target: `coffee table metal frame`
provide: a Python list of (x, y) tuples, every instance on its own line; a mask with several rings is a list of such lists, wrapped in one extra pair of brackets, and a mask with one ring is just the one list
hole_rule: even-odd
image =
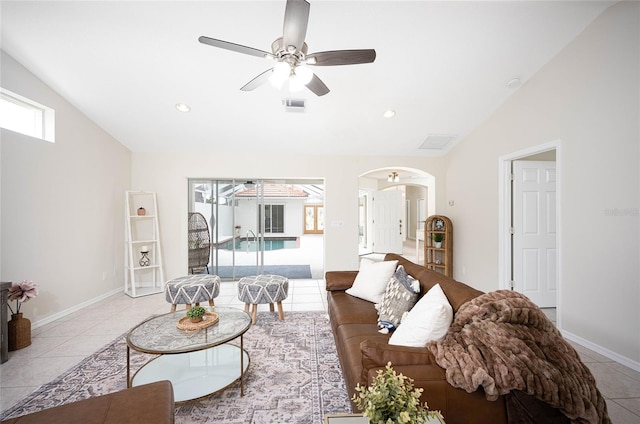
[[(251, 326), (251, 316), (239, 308), (211, 307), (206, 309), (219, 315), (219, 322), (209, 327), (193, 332), (187, 332), (176, 328), (177, 321), (184, 316), (184, 311), (172, 312), (151, 318), (134, 327), (127, 335), (127, 387), (132, 387), (137, 376), (145, 373), (145, 368), (159, 370), (157, 380), (167, 379), (176, 385), (167, 371), (167, 375), (163, 376), (163, 370), (174, 370), (174, 374), (182, 376), (182, 364), (199, 363), (206, 374), (221, 366), (215, 363), (221, 361), (227, 375), (229, 365), (238, 365), (241, 371), (236, 379), (236, 374), (222, 376), (225, 381), (218, 386), (210, 382), (214, 377), (208, 378), (213, 391), (195, 395), (183, 394), (174, 387), (177, 403), (197, 399), (217, 393), (240, 380), (241, 395), (244, 396), (244, 376), (250, 361), (248, 353), (243, 346), (243, 335)], [(143, 353), (161, 355), (148, 361), (131, 376), (130, 349)], [(240, 347), (227, 343), (239, 337)], [(181, 384), (187, 383), (190, 387), (194, 387), (191, 382), (180, 381)], [(153, 375), (150, 380), (156, 380)], [(197, 380), (202, 381), (199, 375)], [(154, 374), (155, 370), (148, 373)]]

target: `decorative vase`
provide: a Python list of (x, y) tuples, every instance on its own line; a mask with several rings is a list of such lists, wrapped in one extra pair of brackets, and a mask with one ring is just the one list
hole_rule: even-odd
[(143, 216), (146, 215), (146, 211), (145, 208), (141, 207), (137, 209), (137, 213), (139, 216)]
[(198, 317), (196, 318), (190, 318), (190, 321), (193, 323), (197, 323), (203, 321), (203, 317)]
[(150, 259), (148, 255), (150, 253), (147, 251), (142, 251), (141, 253), (141, 257), (139, 261), (139, 265), (142, 267), (145, 267), (150, 265)]
[(13, 351), (21, 349), (31, 345), (31, 323), (29, 319), (23, 317), (23, 313), (19, 313), (15, 314), (12, 314), (11, 319), (8, 323), (8, 350)]

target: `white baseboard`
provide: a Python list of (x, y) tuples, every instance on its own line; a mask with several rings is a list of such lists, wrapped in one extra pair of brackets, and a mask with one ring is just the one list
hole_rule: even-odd
[(590, 341), (569, 332), (561, 330), (562, 335), (567, 339), (575, 342), (593, 351), (610, 359), (634, 370), (640, 372), (640, 362), (631, 359), (596, 344)]
[(67, 309), (32, 323), (32, 328), (34, 329), (47, 324), (71, 314), (77, 311), (92, 305), (118, 293), (123, 292), (123, 288), (118, 288), (97, 297), (73, 306), (73, 307)]

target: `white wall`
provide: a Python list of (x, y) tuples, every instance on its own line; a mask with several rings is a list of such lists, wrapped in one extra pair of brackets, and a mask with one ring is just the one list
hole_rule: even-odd
[(439, 210), (452, 218), (454, 225), (454, 277), (485, 291), (498, 289), (498, 157), (560, 139), (559, 167), (561, 196), (560, 273), (559, 324), (566, 334), (591, 341), (608, 353), (621, 356), (640, 366), (640, 271), (638, 267), (640, 231), (638, 211), (640, 188), (639, 123), (640, 103), (640, 4), (636, 2), (621, 2), (611, 7), (509, 99), (496, 113), (447, 155), (446, 198), (456, 202)]
[[(293, 199), (274, 199), (265, 197), (265, 205), (284, 205), (284, 216), (285, 222), (284, 229), (284, 233), (274, 233), (273, 236), (283, 236), (298, 237), (303, 235), (304, 210), (303, 210), (305, 198)], [(247, 235), (247, 231), (251, 230), (254, 234), (258, 234), (256, 210), (256, 198), (246, 199), (241, 198), (237, 199), (238, 205), (236, 209), (236, 225), (241, 225), (241, 234), (243, 237)], [(272, 233), (266, 233), (265, 236), (269, 237)]]
[[(435, 176), (437, 184), (444, 184), (444, 158), (352, 157), (322, 156), (290, 156), (283, 153), (274, 155), (254, 154), (247, 152), (240, 159), (235, 154), (190, 154), (134, 153), (132, 157), (132, 188), (158, 192), (159, 213), (165, 266), (165, 279), (173, 278), (185, 274), (187, 267), (186, 238), (187, 234), (188, 190), (187, 179), (191, 177), (218, 178), (280, 179), (301, 178), (325, 179), (325, 270), (358, 269), (358, 176), (373, 169), (400, 165), (423, 170)], [(438, 198), (435, 203), (440, 206), (442, 202)]]
[(37, 298), (24, 304), (22, 310), (28, 318), (36, 322), (106, 294), (122, 288), (123, 274), (124, 220), (124, 191), (129, 187), (131, 159), (129, 151), (8, 55), (2, 52), (0, 86), (55, 109), (56, 115), (56, 143), (50, 143), (6, 130), (1, 130), (1, 247), (2, 281), (32, 280), (39, 285), (40, 293)]

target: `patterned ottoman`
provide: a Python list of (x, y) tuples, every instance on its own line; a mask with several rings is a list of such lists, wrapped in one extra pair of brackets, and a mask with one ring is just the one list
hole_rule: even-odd
[(200, 302), (208, 301), (210, 306), (214, 306), (214, 298), (219, 294), (220, 284), (220, 278), (215, 275), (204, 274), (200, 275), (190, 275), (176, 278), (167, 282), (165, 289), (166, 301), (172, 304), (171, 312), (175, 312), (177, 304), (186, 304), (187, 309), (191, 308), (191, 304), (199, 305)]
[(284, 320), (284, 314), (281, 301), (286, 299), (288, 294), (288, 279), (284, 277), (275, 275), (259, 275), (257, 276), (250, 276), (241, 278), (238, 283), (238, 296), (239, 300), (245, 303), (245, 312), (248, 312), (250, 303), (252, 306), (251, 315), (253, 324), (255, 324), (257, 315), (257, 305), (269, 303), (271, 312), (274, 312), (274, 303), (277, 303), (280, 320)]

